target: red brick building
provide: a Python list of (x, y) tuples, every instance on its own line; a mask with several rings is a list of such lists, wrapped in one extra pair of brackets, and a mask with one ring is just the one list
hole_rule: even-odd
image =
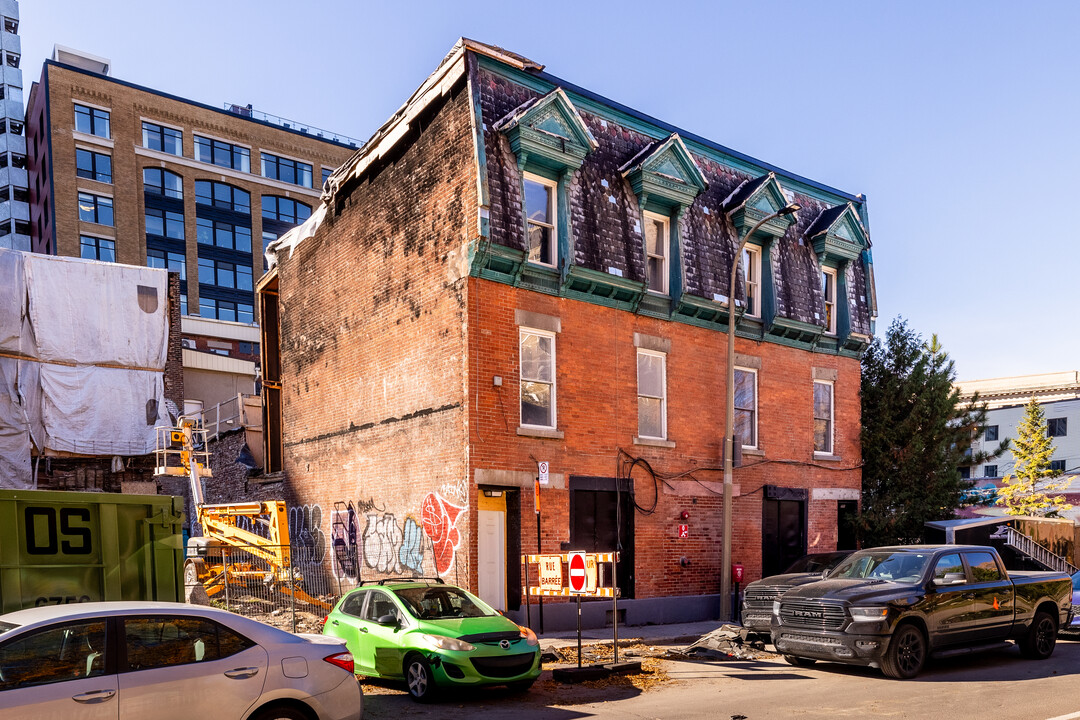
[[(436, 574), (473, 589), (495, 606), (522, 613), (520, 554), (537, 552), (534, 482), (540, 461), (549, 464), (550, 483), (540, 490), (542, 551), (622, 549), (618, 576), (628, 623), (715, 617), (720, 586), (723, 408), (730, 266), (739, 240), (760, 220), (794, 200), (802, 207), (797, 216), (768, 221), (750, 238), (736, 289), (736, 428), (741, 448), (733, 509), (734, 558), (753, 580), (804, 553), (852, 544), (841, 520), (856, 511), (860, 490), (860, 355), (870, 340), (875, 308), (865, 202), (853, 196), (756, 161), (550, 76), (536, 62), (464, 39), (408, 101), (326, 185), (322, 205), (307, 223), (270, 246), (277, 263), (260, 283), (269, 469), (281, 469), (290, 500), (318, 511), (327, 564), (340, 579)], [(588, 621), (602, 623), (610, 605), (595, 603)], [(570, 620), (548, 605), (548, 626)]]

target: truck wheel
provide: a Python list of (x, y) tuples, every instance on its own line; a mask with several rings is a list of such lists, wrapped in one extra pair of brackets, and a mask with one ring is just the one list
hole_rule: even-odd
[(895, 679), (909, 679), (914, 677), (920, 672), (924, 665), (927, 657), (927, 642), (922, 632), (916, 625), (909, 623), (900, 625), (893, 634), (881, 664), (882, 671), (887, 677)]
[(1018, 643), (1023, 657), (1040, 660), (1049, 658), (1053, 652), (1056, 645), (1057, 629), (1057, 619), (1052, 615), (1044, 611), (1037, 611), (1027, 633)]
[(799, 667), (808, 667), (814, 665), (817, 661), (817, 659), (800, 657), (792, 655), (783, 655), (785, 661), (794, 666)]

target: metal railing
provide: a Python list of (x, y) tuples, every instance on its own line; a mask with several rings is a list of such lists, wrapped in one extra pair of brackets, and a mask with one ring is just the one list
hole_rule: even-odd
[(261, 404), (259, 412), (253, 412), (246, 407), (245, 399), (258, 396), (239, 394), (208, 408), (203, 409), (191, 414), (200, 420), (202, 427), (206, 430), (206, 441), (216, 441), (222, 433), (241, 428), (261, 429), (262, 425)]
[(1003, 538), (1006, 545), (1015, 549), (1019, 552), (1045, 568), (1052, 571), (1074, 574), (1080, 570), (1066, 559), (1054, 553), (1030, 537), (1007, 525), (998, 526), (992, 538)]
[(235, 114), (269, 123), (286, 129), (290, 129), (320, 139), (327, 140), (359, 149), (363, 142), (354, 138), (322, 129), (303, 123), (298, 122), (253, 109), (250, 105), (241, 105), (230, 103), (224, 103), (224, 109)]
[(210, 604), (291, 632), (321, 632), (323, 619), (346, 589), (333, 580), (323, 562), (304, 561), (306, 546), (292, 545), (289, 549), (290, 564), (275, 571), (265, 560), (241, 547), (222, 548), (220, 558), (215, 556), (213, 549), (204, 559), (206, 576), (200, 582), (192, 571), (185, 571), (185, 596), (190, 602)]

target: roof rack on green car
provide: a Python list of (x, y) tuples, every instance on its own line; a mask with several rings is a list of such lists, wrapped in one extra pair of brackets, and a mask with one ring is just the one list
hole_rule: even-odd
[(440, 577), (427, 578), (425, 577), (417, 577), (415, 578), (386, 578), (379, 580), (364, 580), (359, 583), (359, 586), (370, 585), (376, 585), (399, 584), (425, 582), (441, 584), (446, 584)]

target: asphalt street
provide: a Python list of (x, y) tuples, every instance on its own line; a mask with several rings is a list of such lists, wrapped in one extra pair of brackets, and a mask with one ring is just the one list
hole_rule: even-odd
[(668, 680), (644, 691), (625, 684), (602, 687), (567, 686), (554, 683), (547, 671), (529, 692), (516, 696), (498, 687), (452, 695), (433, 705), (417, 705), (397, 686), (379, 687), (365, 696), (365, 718), (384, 719), (411, 717), (450, 718), (496, 718), (573, 720), (579, 718), (651, 718), (765, 720), (785, 718), (916, 718), (923, 720), (997, 717), (1012, 720), (1080, 720), (1080, 642), (1060, 641), (1053, 657), (1046, 661), (1024, 660), (1015, 648), (983, 654), (932, 662), (916, 680), (904, 681), (889, 680), (873, 669), (821, 663), (809, 669), (795, 668), (781, 661), (664, 661)]

